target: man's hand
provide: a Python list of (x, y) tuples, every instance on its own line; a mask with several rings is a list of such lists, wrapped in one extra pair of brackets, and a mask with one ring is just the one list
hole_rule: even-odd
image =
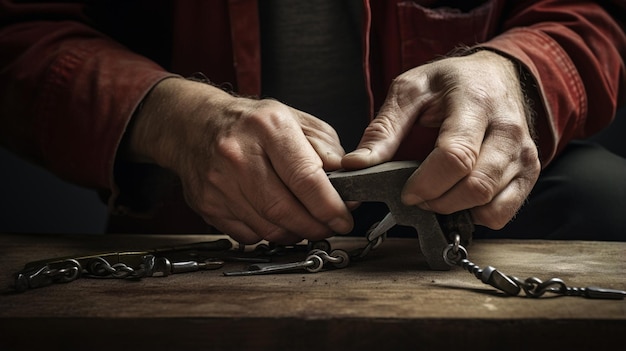
[(380, 113), (367, 128), (357, 149), (342, 159), (343, 167), (353, 169), (366, 167), (390, 160), (415, 122), (427, 127), (439, 128), (439, 134), (434, 149), (407, 182), (402, 192), (402, 201), (408, 205), (416, 205), (423, 209), (445, 214), (470, 208), (475, 223), (498, 229), (507, 224), (524, 202), (538, 178), (540, 167), (537, 149), (530, 134), (524, 102), (516, 66), (506, 58), (490, 51), (480, 51), (469, 56), (449, 58), (412, 69), (395, 79)]
[(135, 118), (130, 136), (130, 148), (136, 161), (154, 162), (163, 167), (173, 170), (181, 179), (187, 203), (207, 222), (241, 242), (249, 244), (264, 239), (279, 243), (294, 243), (304, 239), (321, 239), (336, 233), (350, 232), (353, 224), (350, 212), (328, 180), (325, 171), (339, 168), (344, 151), (333, 128), (312, 116), (272, 100), (256, 100), (234, 97), (213, 86), (181, 79), (166, 79), (157, 85), (145, 100), (143, 107)]

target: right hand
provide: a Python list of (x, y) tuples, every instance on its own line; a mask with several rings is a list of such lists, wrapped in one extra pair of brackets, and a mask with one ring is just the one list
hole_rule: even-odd
[(390, 87), (388, 96), (378, 115), (368, 126), (357, 150), (344, 157), (343, 166), (347, 169), (360, 169), (390, 160), (415, 124), (438, 129), (438, 136), (434, 148), (407, 181), (401, 195), (404, 204), (443, 214), (469, 209), (475, 223), (494, 229), (501, 229), (513, 218), (526, 199), (538, 179), (541, 167), (537, 148), (533, 139), (517, 67), (511, 59), (494, 52), (483, 50), (466, 56), (446, 58), (408, 70), (395, 79)]
[(208, 223), (242, 243), (251, 244), (264, 239), (272, 242), (290, 244), (306, 239), (317, 240), (339, 233), (347, 233), (352, 229), (353, 221), (350, 212), (327, 178), (326, 171), (338, 169), (344, 152), (334, 129), (319, 119), (273, 100), (257, 100), (235, 97), (211, 85), (171, 77), (157, 84), (145, 100), (143, 108), (136, 115), (130, 135), (131, 156), (137, 161), (152, 162), (174, 171), (180, 177), (187, 204)]

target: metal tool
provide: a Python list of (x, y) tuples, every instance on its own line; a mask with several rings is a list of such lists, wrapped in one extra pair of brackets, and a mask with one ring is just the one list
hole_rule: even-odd
[(413, 161), (394, 161), (355, 171), (337, 171), (328, 173), (328, 177), (331, 183), (345, 201), (374, 202), (382, 202), (386, 204), (390, 212), (372, 231), (379, 236), (395, 225), (401, 225), (413, 227), (417, 232), (420, 248), (425, 257), (430, 268), (436, 270), (449, 270), (450, 266), (446, 263), (441, 254), (448, 244), (448, 239), (452, 233), (458, 233), (466, 245), (470, 242), (474, 227), (468, 211), (462, 211), (449, 215), (438, 215), (432, 212), (425, 211), (415, 206), (406, 206), (401, 201), (401, 192), (410, 175), (419, 167), (419, 162)]
[(321, 271), (328, 262), (336, 268), (344, 268), (349, 265), (350, 260), (349, 255), (346, 251), (338, 249), (331, 251), (330, 254), (323, 250), (319, 249), (313, 249), (308, 253), (306, 258), (302, 261), (285, 263), (258, 263), (249, 266), (247, 270), (239, 271), (223, 272), (224, 276), (242, 276), (259, 275), (290, 272), (300, 270), (306, 270), (307, 272), (314, 273)]

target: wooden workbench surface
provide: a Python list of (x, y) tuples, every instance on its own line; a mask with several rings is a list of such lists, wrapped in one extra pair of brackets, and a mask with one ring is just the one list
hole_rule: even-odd
[[(139, 347), (146, 350), (175, 349), (331, 349), (430, 349), (436, 347), (453, 347), (457, 349), (543, 349), (554, 348), (596, 349), (623, 342), (626, 329), (626, 300), (597, 300), (549, 295), (543, 298), (505, 297), (457, 266), (449, 271), (430, 271), (419, 251), (417, 239), (389, 239), (365, 259), (346, 268), (313, 273), (299, 272), (285, 274), (242, 277), (224, 277), (223, 272), (244, 268), (246, 264), (230, 263), (218, 270), (173, 275), (165, 278), (145, 278), (139, 281), (103, 279), (86, 279), (15, 293), (10, 287), (13, 281), (12, 273), (21, 269), (26, 262), (44, 258), (119, 250), (145, 249), (211, 240), (217, 237), (184, 235), (168, 236), (127, 235), (81, 236), (0, 234), (0, 288), (0, 350), (25, 349), (123, 349)], [(499, 241), (476, 241), (468, 248), (469, 259), (481, 267), (491, 265), (506, 273), (522, 278), (536, 276), (543, 280), (556, 276), (573, 286), (596, 286), (626, 290), (626, 243), (503, 240)], [(363, 238), (332, 239), (333, 247), (353, 248), (365, 243)], [(281, 257), (296, 261), (304, 256)]]

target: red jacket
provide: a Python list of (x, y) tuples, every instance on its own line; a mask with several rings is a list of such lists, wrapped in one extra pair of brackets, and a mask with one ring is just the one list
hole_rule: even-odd
[[(166, 77), (202, 72), (215, 83), (229, 82), (238, 93), (255, 95), (260, 93), (260, 49), (256, 0), (204, 1), (145, 0), (50, 2), (0, 0), (0, 142), (8, 148), (46, 167), (67, 180), (98, 189), (115, 189), (113, 167), (117, 148), (134, 110), (152, 86)], [(383, 101), (391, 80), (404, 71), (445, 54), (462, 44), (495, 50), (516, 60), (531, 76), (525, 88), (538, 92), (535, 104), (541, 159), (544, 166), (573, 138), (583, 138), (600, 130), (611, 122), (617, 107), (626, 100), (626, 72), (624, 64), (626, 53), (626, 36), (619, 19), (626, 19), (626, 1), (542, 1), (468, 0), (455, 2), (469, 8), (463, 10), (433, 10), (435, 3), (456, 3), (451, 1), (364, 0), (363, 65), (370, 96), (371, 118)], [(431, 149), (435, 134), (416, 128), (397, 153), (396, 158), (421, 158)], [(410, 138), (416, 133), (427, 133), (429, 138)]]

